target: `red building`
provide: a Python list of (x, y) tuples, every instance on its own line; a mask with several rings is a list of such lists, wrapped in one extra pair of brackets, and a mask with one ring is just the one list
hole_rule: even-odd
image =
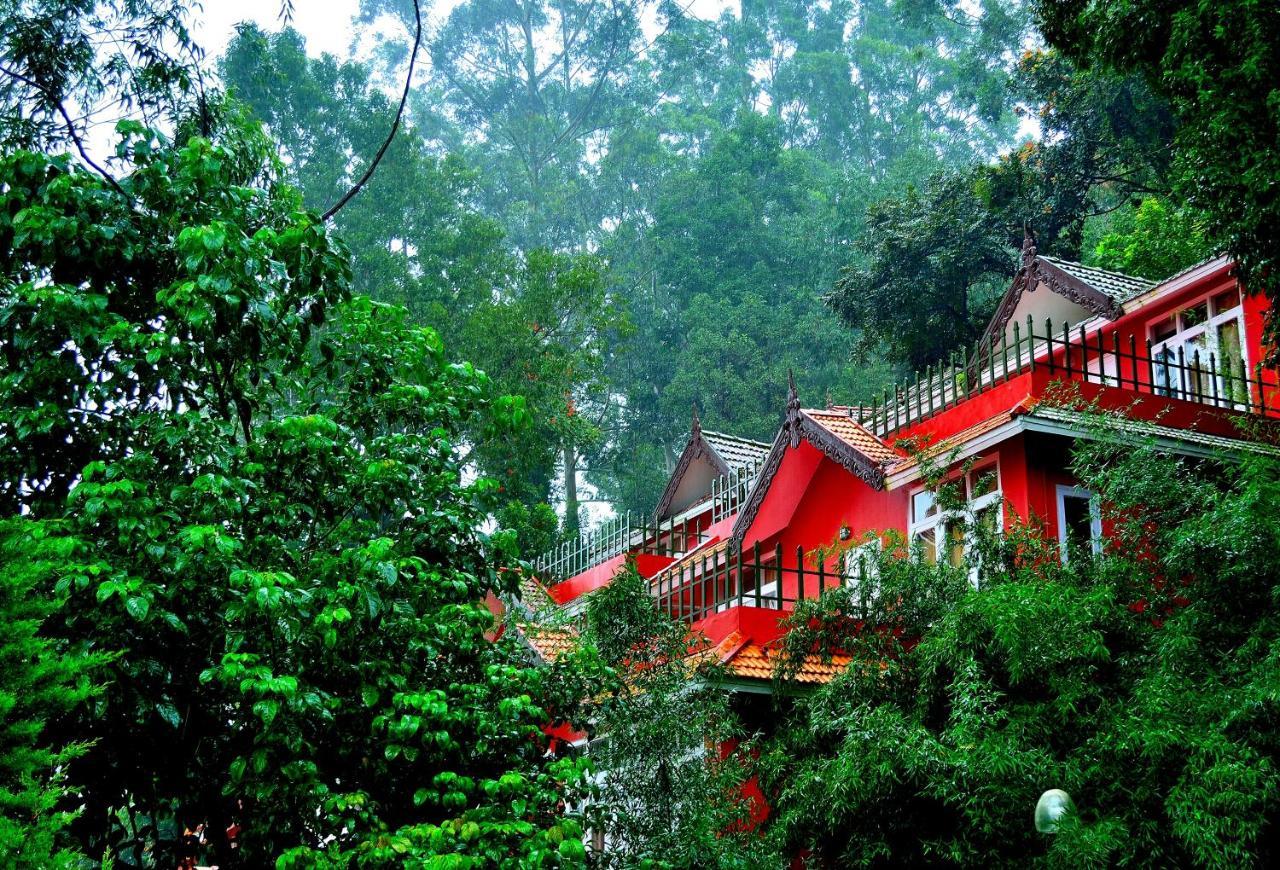
[[(538, 561), (555, 601), (571, 608), (587, 592), (608, 582), (626, 560), (634, 557), (659, 606), (706, 634), (744, 691), (768, 691), (780, 619), (800, 600), (836, 584), (856, 581), (858, 547), (881, 547), (881, 534), (891, 530), (931, 559), (964, 560), (977, 525), (1007, 530), (1013, 523), (1036, 523), (1064, 544), (1099, 547), (1102, 533), (1096, 501), (1068, 472), (1069, 450), (1078, 439), (1097, 437), (1097, 415), (1080, 409), (1080, 403), (1119, 413), (1106, 418), (1112, 436), (1154, 441), (1171, 451), (1192, 456), (1275, 450), (1255, 426), (1241, 429), (1242, 420), (1280, 417), (1277, 374), (1262, 367), (1265, 297), (1242, 290), (1226, 257), (1208, 261), (1157, 283), (1038, 255), (1028, 238), (1019, 269), (978, 345), (863, 407), (803, 408), (793, 382), (783, 422), (771, 446), (701, 430), (698, 420), (654, 516), (642, 523), (627, 517)], [(963, 493), (964, 508), (943, 510), (924, 479), (931, 466)], [(799, 682), (823, 682), (840, 668), (814, 661), (796, 675)]]

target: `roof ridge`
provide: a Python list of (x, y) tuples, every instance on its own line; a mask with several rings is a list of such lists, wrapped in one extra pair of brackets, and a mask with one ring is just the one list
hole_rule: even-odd
[(703, 429), (701, 433), (705, 436), (713, 436), (759, 446), (767, 448), (772, 446), (768, 443), (728, 433), (711, 430)]
[(1046, 260), (1052, 264), (1064, 264), (1119, 277), (1132, 281), (1138, 281), (1152, 284), (1163, 283), (1154, 279), (1086, 264), (1079, 261), (1048, 255), (1038, 255), (1040, 259)]
[(1224, 253), (1216, 253), (1168, 276), (1155, 282), (1156, 286), (1161, 286), (1207, 265), (1223, 257)]

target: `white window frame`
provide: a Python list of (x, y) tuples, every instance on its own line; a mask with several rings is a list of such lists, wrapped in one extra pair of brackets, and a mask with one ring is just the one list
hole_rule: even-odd
[(862, 543), (845, 551), (840, 568), (846, 586), (855, 591), (865, 583), (868, 587), (868, 600), (874, 600), (879, 594), (879, 558), (883, 548), (883, 544), (878, 535), (873, 535)]
[[(940, 509), (934, 514), (918, 521), (914, 518), (914, 503), (917, 495), (928, 490), (924, 485), (910, 491), (908, 498), (908, 542), (913, 547), (919, 533), (934, 529), (935, 559), (939, 561), (947, 558), (950, 551), (949, 525), (957, 520), (965, 522), (966, 531), (963, 546), (963, 558), (969, 562), (976, 542), (974, 534), (979, 513), (996, 506), (1001, 512), (996, 529), (998, 534), (1004, 534), (1003, 497), (1002, 478), (999, 461), (982, 464), (962, 472), (945, 483), (953, 483), (959, 480), (964, 487), (966, 500), (964, 509), (947, 511)], [(996, 474), (996, 485), (992, 491), (976, 498), (972, 494), (974, 481), (992, 471)], [(969, 571), (970, 582), (977, 588), (979, 565), (971, 564)]]
[(1058, 533), (1061, 560), (1065, 564), (1069, 559), (1069, 531), (1066, 520), (1065, 502), (1067, 498), (1087, 499), (1089, 504), (1090, 522), (1090, 549), (1096, 555), (1102, 552), (1102, 532), (1100, 502), (1097, 494), (1087, 489), (1073, 485), (1057, 484), (1056, 489), (1056, 504), (1058, 523)]
[[(1235, 288), (1237, 301), (1234, 306), (1218, 312), (1215, 298), (1229, 291), (1225, 289), (1206, 293), (1160, 317), (1148, 321), (1147, 334), (1152, 343), (1151, 348), (1153, 390), (1156, 394), (1176, 398), (1186, 398), (1188, 392), (1183, 389), (1182, 377), (1186, 371), (1179, 369), (1176, 374), (1167, 367), (1169, 363), (1177, 365), (1178, 349), (1203, 335), (1207, 352), (1213, 354), (1218, 365), (1218, 384), (1209, 386), (1208, 397), (1213, 398), (1215, 385), (1218, 396), (1236, 408), (1244, 408), (1243, 403), (1231, 402), (1221, 365), (1223, 356), (1218, 343), (1219, 326), (1233, 320), (1237, 321), (1240, 340), (1240, 355), (1247, 374), (1250, 365), (1244, 319), (1243, 297), (1238, 286)], [(1207, 317), (1203, 322), (1190, 326), (1183, 326), (1182, 313), (1203, 303), (1206, 307)], [(1159, 330), (1167, 325), (1170, 317), (1175, 318), (1175, 333), (1157, 342), (1156, 337)], [(1206, 358), (1201, 360), (1207, 376), (1209, 362)], [(1194, 360), (1184, 356), (1183, 365), (1190, 366)], [(1197, 401), (1195, 390), (1190, 390), (1191, 401)]]

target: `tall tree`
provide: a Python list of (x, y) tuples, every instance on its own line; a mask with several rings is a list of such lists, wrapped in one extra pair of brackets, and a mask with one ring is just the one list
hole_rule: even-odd
[[(355, 289), (407, 307), (420, 320), (451, 336), (461, 353), (492, 376), (500, 392), (519, 395), (532, 422), (519, 435), (488, 444), (479, 430), (467, 433), (480, 469), (502, 480), (505, 495), (518, 502), (503, 514), (518, 525), (529, 549), (547, 545), (548, 517), (537, 506), (549, 502), (556, 479), (572, 484), (577, 477), (562, 470), (580, 466), (579, 454), (596, 441), (600, 421), (612, 405), (604, 379), (607, 355), (629, 331), (625, 306), (605, 280), (605, 261), (592, 255), (513, 250), (498, 223), (480, 212), (481, 176), (455, 155), (439, 156), (414, 124), (404, 125), (365, 193), (337, 215), (337, 225), (352, 250)], [(307, 57), (303, 40), (291, 29), (271, 36), (244, 25), (220, 62), (225, 81), (281, 137), (291, 171), (309, 204), (317, 208), (335, 200), (352, 168), (350, 154), (371, 154), (394, 110), (361, 63)], [(575, 529), (579, 511), (572, 486), (564, 486), (565, 524)]]
[(1138, 74), (1170, 101), (1181, 126), (1171, 145), (1175, 164), (1172, 177), (1176, 198), (1199, 216), (1213, 242), (1229, 250), (1237, 259), (1244, 277), (1272, 294), (1280, 240), (1280, 201), (1275, 194), (1280, 165), (1280, 8), (1271, 3), (1241, 2), (1200, 3), (1187, 0), (1143, 0), (1119, 5), (1085, 0), (1039, 0), (1037, 10), (1046, 38), (1077, 63)]
[[(582, 695), (580, 687), (558, 692), (551, 676), (525, 665), (520, 649), (486, 639), (493, 618), (481, 599), (514, 583), (498, 569), (513, 551), (509, 534), (480, 534), (498, 484), (485, 478), (466, 483), (458, 447), (469, 420), (490, 402), (489, 384), (471, 365), (449, 363), (436, 333), (412, 323), (406, 311), (352, 295), (346, 251), (280, 179), (273, 145), (255, 126), (219, 109), (216, 141), (188, 135), (181, 146), (130, 122), (120, 152), (132, 169), (113, 186), (57, 157), (21, 151), (0, 159), (0, 348), (0, 487), (4, 512), (69, 537), (46, 572), (69, 601), (48, 630), (73, 648), (122, 651), (106, 671), (106, 691), (95, 707), (47, 732), (54, 747), (75, 735), (94, 742), (67, 770), (84, 811), (74, 825), (87, 854), (143, 856), (187, 829), (205, 831), (221, 860), (375, 865), (448, 853), (501, 863), (580, 861), (580, 828), (558, 810), (583, 781), (580, 763), (545, 758), (540, 727)], [(492, 414), (490, 438), (505, 437), (511, 413)]]
[[(876, 203), (870, 210), (865, 234), (852, 247), (852, 256), (827, 299), (848, 325), (860, 331), (856, 346), (864, 352), (882, 351), (917, 368), (939, 361), (976, 338), (1012, 274), (1018, 247), (1028, 227), (1036, 233), (1040, 252), (1080, 260), (1089, 219), (1130, 208), (1140, 198), (1167, 191), (1168, 147), (1175, 126), (1167, 105), (1138, 78), (1080, 70), (1053, 51), (1028, 51), (1020, 59), (1015, 91), (1022, 111), (1034, 113), (1042, 128), (1040, 141), (1029, 141), (989, 163), (981, 162), (944, 173)], [(905, 311), (899, 303), (912, 299)]]

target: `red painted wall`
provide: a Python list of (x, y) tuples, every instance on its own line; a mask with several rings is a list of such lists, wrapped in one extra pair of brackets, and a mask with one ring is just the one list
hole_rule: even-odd
[(820, 451), (805, 440), (796, 448), (787, 448), (780, 467), (774, 477), (752, 524), (743, 539), (743, 552), (749, 552), (758, 541), (762, 547), (773, 544), (772, 538), (790, 524), (795, 506), (806, 490), (824, 457)]

